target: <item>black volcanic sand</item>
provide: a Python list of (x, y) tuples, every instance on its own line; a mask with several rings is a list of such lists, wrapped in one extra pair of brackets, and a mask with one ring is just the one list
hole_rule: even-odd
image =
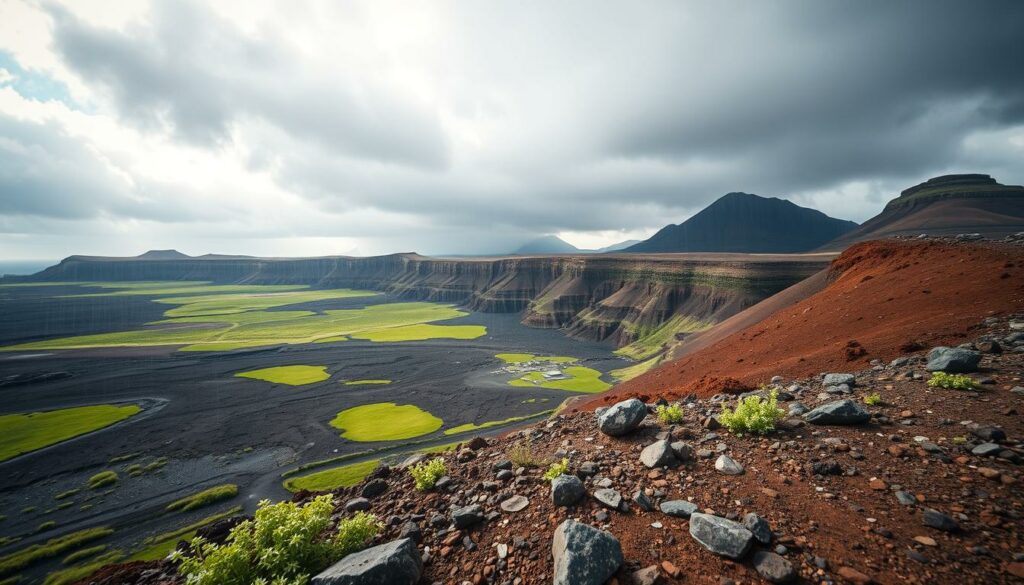
[[(624, 364), (607, 345), (571, 340), (557, 331), (523, 327), (518, 315), (474, 314), (444, 323), (486, 325), (489, 334), (478, 339), (388, 343), (353, 341), (215, 353), (176, 352), (169, 348), (128, 348), (0, 353), (0, 380), (16, 375), (67, 372), (69, 377), (0, 387), (0, 413), (27, 412), (91, 404), (131, 402), (141, 404), (145, 411), (120, 424), (0, 463), (0, 509), (7, 518), (0, 523), (0, 535), (25, 537), (19, 542), (0, 549), (0, 555), (74, 530), (100, 525), (115, 527), (115, 534), (103, 542), (126, 549), (139, 544), (144, 537), (172, 530), (237, 504), (252, 512), (258, 499), (287, 499), (280, 474), (301, 464), (374, 448), (395, 446), (395, 452), (422, 447), (401, 442), (360, 443), (343, 440), (329, 422), (340, 410), (377, 401), (416, 405), (445, 420), (441, 431), (411, 440), (442, 444), (473, 435), (443, 436), (443, 428), (528, 415), (552, 408), (574, 393), (539, 388), (507, 386), (510, 375), (495, 372), (504, 364), (493, 355), (505, 352), (576, 356), (587, 366), (606, 372)], [(60, 310), (50, 311), (24, 289), (0, 289), (0, 338), (6, 344), (48, 337), (131, 329), (158, 318), (168, 307), (135, 296), (56, 300)], [(233, 377), (236, 372), (293, 364), (325, 365), (332, 377), (327, 381), (295, 387)], [(240, 497), (188, 513), (161, 514), (168, 502), (219, 483), (238, 483)], [(121, 482), (105, 496), (90, 499), (91, 509), (79, 510), (89, 490), (84, 487), (90, 475), (110, 469), (120, 472)], [(169, 459), (162, 471), (130, 479), (123, 469), (133, 463), (145, 464), (161, 456)], [(317, 310), (363, 306), (384, 299), (346, 299), (341, 302), (290, 306)], [(55, 493), (83, 487), (71, 507), (56, 511)], [(22, 573), (27, 577), (43, 575), (59, 566), (59, 557)], [(345, 386), (341, 380), (392, 379), (391, 385)], [(32, 535), (41, 522), (55, 520), (57, 529)], [(112, 458), (138, 452), (142, 455), (130, 461), (110, 465)], [(73, 294), (83, 289), (73, 288), (59, 294)], [(36, 512), (21, 512), (32, 505)]]

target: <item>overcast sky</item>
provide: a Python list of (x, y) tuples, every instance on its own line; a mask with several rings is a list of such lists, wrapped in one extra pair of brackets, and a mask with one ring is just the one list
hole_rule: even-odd
[(667, 223), (678, 223), (729, 190), (783, 197), (841, 218), (864, 222), (904, 187), (946, 172), (985, 172), (1005, 183), (1024, 183), (1024, 2), (964, 1), (637, 2), (492, 0), (387, 2), (132, 1), (0, 2), (0, 259), (52, 259), (74, 254), (133, 255), (152, 248), (278, 256), (415, 252), (431, 254), (505, 251), (541, 234), (555, 233), (584, 248), (648, 235)]

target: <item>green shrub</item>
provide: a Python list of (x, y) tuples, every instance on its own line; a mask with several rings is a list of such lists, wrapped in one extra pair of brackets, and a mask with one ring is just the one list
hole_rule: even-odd
[(756, 434), (765, 434), (774, 430), (776, 421), (780, 420), (786, 413), (777, 407), (777, 392), (773, 390), (766, 401), (756, 394), (742, 399), (734, 411), (730, 410), (725, 404), (721, 405), (723, 411), (720, 417), (720, 422), (730, 431), (735, 434), (751, 433)]
[(277, 585), (306, 585), (311, 576), (344, 557), (363, 548), (384, 528), (375, 516), (361, 512), (340, 521), (334, 534), (328, 534), (333, 512), (332, 496), (324, 495), (314, 499), (303, 506), (289, 502), (271, 504), (266, 501), (261, 502), (253, 520), (243, 522), (232, 530), (225, 544), (215, 545), (197, 537), (190, 542), (192, 556), (186, 557), (175, 551), (171, 556), (181, 561), (179, 571), (190, 585), (249, 585), (254, 583)]
[(119, 480), (118, 474), (113, 471), (104, 471), (90, 477), (88, 481), (88, 487), (91, 489), (97, 489), (109, 485), (116, 484)]
[(530, 439), (524, 439), (513, 444), (508, 453), (509, 459), (516, 465), (520, 467), (540, 467), (548, 463), (548, 458), (538, 455)]
[(446, 473), (446, 467), (443, 458), (436, 458), (427, 462), (418, 464), (410, 467), (410, 473), (414, 479), (416, 489), (421, 490), (427, 490), (433, 488), (438, 480)]
[(543, 474), (543, 480), (552, 481), (559, 476), (568, 473), (569, 461), (566, 457), (559, 462), (552, 463), (547, 471)]
[(871, 406), (882, 404), (882, 399), (880, 393), (874, 393), (864, 397), (864, 403), (868, 405), (873, 405)]
[(933, 372), (931, 377), (926, 384), (930, 387), (939, 387), (947, 389), (968, 390), (974, 389), (976, 385), (973, 379), (966, 375), (960, 374), (951, 374), (943, 372)]
[(682, 407), (678, 404), (673, 404), (669, 405), (658, 405), (656, 408), (656, 415), (660, 422), (664, 424), (675, 424), (680, 423), (683, 419), (683, 412)]

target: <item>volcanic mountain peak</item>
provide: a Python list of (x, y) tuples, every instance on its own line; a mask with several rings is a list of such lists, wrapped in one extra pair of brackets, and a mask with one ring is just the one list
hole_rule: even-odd
[(819, 211), (799, 206), (790, 201), (773, 197), (769, 198), (742, 192), (731, 192), (721, 197), (703, 210), (681, 224), (667, 226), (646, 241), (627, 248), (628, 252), (718, 252), (789, 253), (810, 250), (857, 227), (854, 222), (832, 218)]
[(885, 207), (885, 211), (909, 205), (954, 198), (980, 198), (1024, 196), (1024, 187), (1015, 185), (1002, 185), (988, 174), (952, 174), (931, 178), (924, 182), (902, 191), (900, 196), (890, 201)]
[(166, 250), (150, 250), (136, 257), (139, 259), (160, 260), (177, 260), (191, 258), (189, 256), (173, 249), (168, 249)]
[(516, 255), (547, 254), (572, 254), (582, 252), (578, 248), (554, 235), (546, 235), (526, 243), (512, 254)]

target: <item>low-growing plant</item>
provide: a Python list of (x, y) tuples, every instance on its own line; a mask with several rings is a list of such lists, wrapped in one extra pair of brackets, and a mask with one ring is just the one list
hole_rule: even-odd
[(410, 473), (414, 479), (416, 489), (421, 490), (427, 490), (433, 488), (438, 480), (447, 472), (443, 458), (435, 458), (430, 461), (414, 465), (409, 469)]
[(237, 484), (222, 484), (175, 501), (167, 505), (165, 509), (168, 511), (178, 510), (184, 512), (199, 508), (216, 502), (225, 499), (231, 498), (237, 495), (238, 489)]
[(529, 438), (515, 442), (511, 447), (508, 452), (509, 459), (517, 466), (522, 467), (540, 467), (548, 463), (548, 459), (538, 454)]
[(967, 438), (964, 436), (955, 436), (952, 438), (952, 442), (957, 445), (963, 445), (967, 443)]
[(56, 527), (56, 521), (47, 521), (40, 524), (37, 528), (37, 532), (41, 532), (51, 530)]
[(975, 381), (967, 375), (959, 374), (951, 374), (943, 372), (933, 372), (931, 377), (926, 384), (930, 387), (940, 387), (946, 389), (971, 390), (976, 387)]
[(776, 421), (780, 420), (786, 413), (777, 407), (777, 392), (772, 390), (767, 400), (757, 395), (749, 396), (741, 400), (734, 411), (722, 404), (722, 413), (719, 418), (722, 425), (735, 434), (751, 433), (756, 434), (765, 434), (774, 430)]
[(192, 556), (186, 556), (175, 550), (171, 556), (180, 560), (179, 572), (184, 575), (189, 585), (246, 585), (256, 583), (278, 585), (305, 585), (312, 576), (338, 560), (365, 547), (383, 528), (383, 524), (373, 515), (360, 512), (339, 522), (333, 534), (328, 534), (334, 508), (330, 494), (315, 498), (303, 506), (290, 502), (271, 504), (267, 501), (261, 502), (253, 520), (246, 521), (233, 528), (224, 545), (211, 544), (199, 536), (190, 542)]
[(660, 422), (664, 424), (675, 424), (680, 423), (683, 419), (683, 412), (682, 407), (678, 404), (672, 404), (668, 405), (658, 405), (656, 408), (656, 415)]
[(97, 489), (105, 486), (114, 484), (118, 482), (119, 478), (117, 473), (113, 471), (103, 471), (90, 477), (88, 481), (88, 487), (91, 489)]
[(73, 496), (80, 492), (80, 488), (76, 488), (55, 494), (54, 499), (60, 500), (68, 498)]
[(868, 405), (878, 405), (882, 404), (882, 398), (880, 394), (876, 392), (868, 395), (864, 397), (864, 403)]
[(552, 463), (547, 471), (543, 474), (543, 479), (547, 481), (552, 481), (556, 478), (561, 475), (567, 474), (569, 467), (569, 460), (564, 457), (561, 461)]

